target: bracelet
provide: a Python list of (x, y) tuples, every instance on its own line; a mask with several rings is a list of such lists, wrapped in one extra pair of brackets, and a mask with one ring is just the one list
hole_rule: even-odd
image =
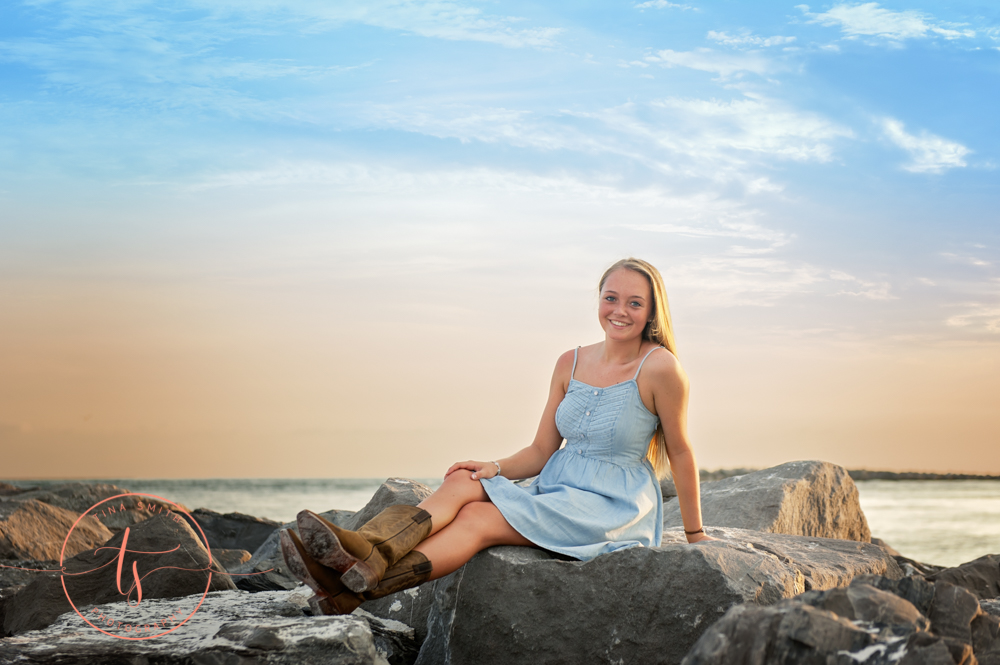
[(498, 470), (496, 475), (499, 476), (501, 473), (501, 468), (498, 462), (494, 461), (491, 462), (495, 465), (497, 465), (496, 466)]
[(705, 527), (702, 527), (697, 530), (691, 531), (684, 530), (685, 534), (692, 535), (699, 533), (705, 533), (704, 528)]

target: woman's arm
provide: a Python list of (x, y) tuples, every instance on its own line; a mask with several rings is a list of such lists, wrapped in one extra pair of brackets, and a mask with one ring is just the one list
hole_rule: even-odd
[[(531, 477), (537, 475), (551, 456), (558, 450), (563, 440), (557, 429), (555, 421), (555, 412), (565, 395), (574, 355), (571, 350), (561, 355), (557, 362), (550, 383), (549, 395), (533, 443), (508, 457), (496, 460), (501, 467), (502, 475), (512, 480)], [(497, 468), (492, 462), (470, 461), (455, 463), (446, 471), (445, 478), (457, 469), (465, 469), (473, 471), (472, 479), (489, 478), (497, 475)]]
[[(655, 409), (664, 431), (667, 447), (667, 454), (676, 488), (685, 531), (696, 531), (703, 528), (700, 501), (699, 473), (693, 449), (688, 438), (686, 426), (689, 386), (687, 376), (673, 354), (653, 354), (658, 357), (653, 369), (653, 394)], [(685, 534), (689, 543), (714, 539), (702, 532), (694, 534)]]

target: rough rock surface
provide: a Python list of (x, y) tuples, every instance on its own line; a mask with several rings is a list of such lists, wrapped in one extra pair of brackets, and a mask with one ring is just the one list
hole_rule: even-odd
[(218, 563), (222, 570), (229, 571), (238, 568), (250, 560), (252, 556), (251, 553), (245, 550), (233, 549), (221, 549), (211, 548), (211, 554), (214, 562)]
[[(79, 517), (78, 513), (33, 499), (20, 501), (0, 501), (0, 558), (11, 559), (59, 560), (64, 542)], [(94, 517), (84, 516), (78, 523), (70, 536), (67, 546), (67, 555), (71, 556), (104, 543), (114, 534)]]
[[(255, 551), (248, 562), (232, 570), (237, 587), (249, 591), (291, 589), (300, 584), (287, 569), (280, 552), (277, 528)], [(389, 506), (401, 504), (416, 505), (431, 494), (432, 490), (424, 484), (407, 479), (391, 478), (382, 484), (365, 507), (356, 513), (339, 510), (331, 510), (319, 514), (339, 526), (350, 529), (355, 529)], [(282, 525), (282, 527), (297, 530), (295, 521)]]
[(1000, 555), (995, 554), (984, 556), (956, 567), (943, 569), (927, 576), (927, 579), (934, 582), (943, 581), (960, 586), (971, 592), (980, 600), (1000, 597)]
[[(211, 592), (187, 622), (172, 632), (146, 640), (112, 639), (89, 626), (75, 613), (65, 614), (47, 628), (0, 640), (0, 663), (82, 665), (109, 663), (124, 665), (174, 664), (279, 665), (407, 665), (413, 662), (417, 648), (410, 631), (405, 626), (362, 615), (311, 617), (305, 615), (307, 589), (300, 587), (295, 591), (280, 591), (251, 594), (240, 591)], [(123, 601), (82, 608), (83, 613), (97, 625), (99, 617), (119, 617), (132, 612), (135, 625), (146, 626), (170, 616), (187, 617), (201, 598), (201, 594), (178, 600), (144, 599), (138, 608), (128, 609)], [(111, 633), (126, 636), (137, 635), (114, 622), (114, 627), (103, 626)]]
[[(33, 499), (78, 514), (83, 513), (100, 502), (115, 496), (129, 493), (129, 490), (111, 484), (75, 482), (48, 486), (43, 488), (28, 488), (4, 496), (3, 501), (21, 502)], [(153, 497), (126, 497), (117, 502), (109, 502), (92, 514), (103, 524), (114, 532), (147, 519), (155, 514), (169, 510), (188, 509), (182, 505), (165, 502)]]
[[(709, 526), (733, 527), (757, 531), (870, 542), (871, 534), (859, 502), (857, 488), (844, 468), (826, 462), (816, 461), (798, 461), (717, 481), (703, 483), (701, 489), (703, 522)], [(664, 502), (664, 527), (682, 526), (678, 500), (674, 498)]]
[(704, 633), (683, 661), (683, 665), (727, 665), (731, 663), (754, 663), (758, 665), (831, 664), (865, 663), (869, 665), (909, 664), (916, 665), (995, 665), (1000, 663), (1000, 620), (981, 611), (977, 599), (969, 591), (946, 582), (931, 583), (918, 577), (891, 579), (880, 576), (862, 576), (853, 580), (848, 587), (809, 592), (766, 608), (745, 604), (735, 607)]
[(191, 511), (190, 515), (201, 527), (211, 548), (246, 550), (252, 553), (258, 549), (281, 524), (272, 520), (251, 516), (236, 512), (224, 514), (202, 508)]
[(416, 481), (402, 478), (389, 478), (381, 485), (372, 498), (362, 510), (358, 511), (353, 520), (347, 528), (356, 529), (366, 523), (372, 518), (386, 508), (393, 505), (408, 505), (415, 506), (431, 495), (433, 491), (427, 486)]
[(58, 562), (46, 560), (41, 561), (21, 559), (0, 559), (0, 598), (12, 595), (9, 590), (14, 587), (25, 585), (34, 580), (40, 570), (51, 570), (60, 568)]
[(682, 544), (683, 534), (679, 528), (666, 534), (663, 548), (631, 548), (583, 562), (556, 558), (551, 554), (534, 548), (498, 547), (481, 552), (460, 570), (420, 589), (433, 595), (428, 622), (428, 633), (417, 661), (419, 665), (447, 665), (527, 662), (538, 663), (641, 662), (679, 663), (704, 630), (734, 605), (749, 602), (766, 606), (808, 590), (846, 585), (855, 576), (871, 573), (900, 577), (902, 573), (882, 548), (863, 542), (753, 532), (736, 529), (710, 529), (710, 534), (724, 540), (696, 545)]
[[(136, 571), (141, 578), (142, 598), (167, 598), (201, 594), (206, 590), (236, 589), (227, 575), (213, 574), (209, 583), (207, 552), (184, 519), (158, 515), (115, 535), (100, 548), (85, 551), (65, 561), (66, 575), (42, 573), (15, 595), (3, 601), (2, 634), (11, 635), (48, 626), (60, 615), (73, 610), (66, 597), (67, 590), (77, 606), (115, 601), (123, 597), (118, 585), (118, 564), (114, 562), (121, 557), (121, 590), (127, 592), (133, 585)], [(139, 599), (137, 589), (127, 595), (133, 601)], [(127, 532), (128, 538), (124, 557), (120, 552)]]

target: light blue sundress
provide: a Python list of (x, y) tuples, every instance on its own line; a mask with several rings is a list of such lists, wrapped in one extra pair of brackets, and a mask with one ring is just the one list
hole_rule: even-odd
[(532, 484), (520, 487), (501, 475), (481, 480), (484, 489), (511, 526), (528, 540), (545, 549), (586, 561), (604, 553), (639, 546), (659, 546), (661, 542), (663, 514), (661, 489), (652, 466), (645, 456), (659, 419), (642, 404), (637, 383), (639, 372), (649, 354), (662, 347), (656, 347), (644, 356), (633, 378), (604, 388), (592, 386), (574, 379), (578, 346), (567, 391), (555, 414), (556, 425), (567, 444), (552, 455)]

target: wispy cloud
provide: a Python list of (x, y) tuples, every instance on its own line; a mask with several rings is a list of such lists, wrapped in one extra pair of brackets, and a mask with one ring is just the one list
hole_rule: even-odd
[(730, 35), (725, 32), (709, 31), (706, 38), (727, 46), (742, 48), (743, 47), (769, 47), (789, 44), (795, 41), (797, 37), (791, 36), (782, 36), (762, 37), (748, 33), (736, 35)]
[(668, 8), (686, 10), (696, 10), (696, 8), (690, 5), (673, 3), (666, 0), (646, 0), (648, 1), (634, 5), (635, 8), (642, 10), (642, 9), (653, 8), (661, 9)]
[(918, 135), (907, 133), (902, 122), (891, 118), (884, 118), (881, 122), (884, 135), (894, 144), (910, 153), (911, 162), (902, 166), (905, 170), (916, 173), (942, 173), (948, 169), (968, 166), (964, 158), (973, 151), (961, 144), (923, 131)]
[(946, 324), (950, 326), (995, 334), (1000, 333), (1000, 306), (973, 302), (963, 304), (967, 311), (952, 316), (946, 319)]
[(820, 115), (797, 110), (779, 101), (758, 96), (727, 101), (715, 100), (670, 98), (653, 102), (652, 106), (679, 111), (694, 127), (686, 127), (686, 132), (677, 132), (678, 138), (686, 136), (692, 150), (700, 144), (705, 151), (731, 150), (770, 155), (790, 160), (826, 162), (831, 159), (833, 142), (838, 139), (853, 137), (852, 131)]
[(337, 24), (355, 22), (392, 30), (400, 30), (427, 37), (452, 40), (489, 42), (512, 48), (529, 47), (552, 47), (555, 43), (555, 37), (562, 32), (562, 28), (546, 27), (522, 27), (525, 20), (520, 17), (491, 15), (467, 4), (450, 0), (373, 0), (362, 3), (333, 3), (318, 1), (299, 2), (287, 0), (275, 2), (263, 1), (246, 4), (240, 3), (230, 6), (261, 8), (288, 13), (293, 16), (314, 19), (326, 24)]
[(756, 53), (740, 53), (722, 52), (707, 48), (698, 48), (692, 51), (675, 51), (668, 49), (658, 51), (645, 57), (646, 62), (666, 67), (683, 67), (718, 74), (722, 79), (746, 72), (763, 76), (777, 69), (776, 63)]
[(885, 300), (896, 299), (898, 298), (890, 293), (891, 287), (890, 283), (886, 282), (871, 282), (857, 277), (844, 272), (835, 270), (830, 272), (830, 278), (838, 282), (844, 282), (854, 284), (854, 289), (848, 288), (842, 289), (833, 295), (846, 295), (860, 297), (875, 300)]
[(776, 161), (823, 162), (831, 160), (836, 141), (854, 136), (850, 130), (818, 114), (800, 111), (779, 101), (758, 96), (740, 96), (731, 100), (666, 98), (645, 103), (631, 103), (590, 111), (579, 110), (542, 113), (519, 109), (479, 107), (462, 104), (420, 106), (415, 104), (370, 105), (352, 111), (362, 126), (388, 128), (466, 142), (496, 143), (544, 151), (562, 150), (591, 155), (614, 154), (661, 173), (719, 181), (742, 181), (750, 194), (781, 191), (781, 186), (774, 183), (757, 168)]
[(883, 8), (876, 1), (858, 4), (839, 4), (824, 13), (810, 13), (808, 4), (796, 6), (808, 17), (810, 22), (828, 26), (839, 27), (846, 36), (854, 38), (864, 36), (876, 37), (896, 41), (925, 38), (936, 36), (952, 39), (975, 36), (975, 31), (964, 27), (964, 24), (956, 24), (939, 22), (924, 13), (915, 10), (895, 11)]
[(974, 256), (964, 255), (960, 255), (948, 252), (943, 252), (941, 256), (956, 262), (979, 267), (986, 267), (992, 265), (992, 263)]

